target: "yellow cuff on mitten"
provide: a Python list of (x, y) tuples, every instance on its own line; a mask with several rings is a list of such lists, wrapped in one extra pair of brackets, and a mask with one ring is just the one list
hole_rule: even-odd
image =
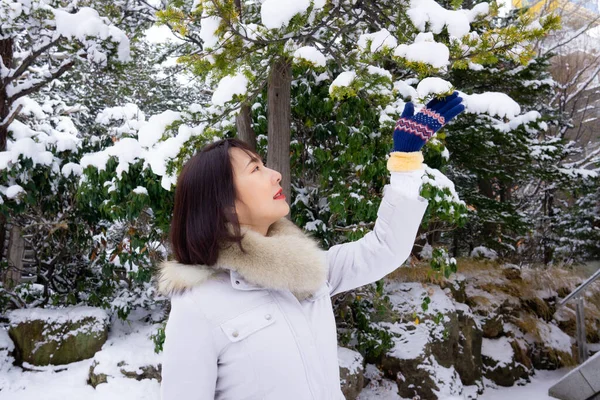
[(390, 157), (387, 162), (387, 168), (390, 172), (409, 171), (413, 170), (422, 169), (422, 163), (424, 159), (421, 151), (409, 152), (400, 152), (396, 151), (390, 153)]

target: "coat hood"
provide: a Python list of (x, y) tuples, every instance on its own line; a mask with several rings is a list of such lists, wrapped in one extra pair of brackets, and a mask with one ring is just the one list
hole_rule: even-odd
[(266, 236), (246, 228), (241, 228), (244, 236), (241, 242), (247, 254), (242, 253), (237, 243), (219, 251), (218, 261), (212, 266), (183, 264), (176, 261), (164, 261), (159, 264), (158, 288), (161, 293), (168, 296), (184, 292), (203, 283), (217, 273), (224, 271), (235, 271), (249, 283), (265, 288), (279, 290), (289, 290), (299, 299), (304, 299), (318, 290), (325, 282), (327, 274), (326, 252), (319, 248), (317, 241), (306, 234), (292, 222), (284, 217), (271, 225)]

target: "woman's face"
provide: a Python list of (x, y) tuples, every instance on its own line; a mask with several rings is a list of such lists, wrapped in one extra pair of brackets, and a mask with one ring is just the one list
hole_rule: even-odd
[(253, 160), (244, 150), (234, 147), (229, 150), (234, 172), (234, 182), (236, 189), (236, 210), (240, 224), (250, 226), (266, 235), (269, 226), (289, 213), (290, 208), (285, 197), (273, 198), (280, 190), (281, 173), (265, 167), (261, 160)]

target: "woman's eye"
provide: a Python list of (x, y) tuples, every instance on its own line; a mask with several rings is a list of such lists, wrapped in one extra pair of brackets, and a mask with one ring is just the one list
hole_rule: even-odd
[(256, 166), (254, 170), (253, 171), (253, 172), (257, 170), (258, 168), (259, 170), (259, 166)]

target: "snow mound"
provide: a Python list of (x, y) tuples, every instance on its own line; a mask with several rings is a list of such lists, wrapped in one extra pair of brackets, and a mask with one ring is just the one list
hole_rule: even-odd
[(451, 37), (461, 37), (469, 33), (470, 29), (470, 23), (474, 21), (478, 16), (488, 14), (489, 12), (489, 3), (480, 3), (470, 10), (447, 10), (433, 0), (411, 0), (407, 14), (416, 28), (423, 32), (429, 24), (430, 30), (434, 33), (438, 34), (446, 27)]
[(321, 67), (325, 67), (326, 63), (326, 59), (324, 55), (316, 48), (312, 46), (305, 46), (300, 48), (295, 51), (293, 56), (295, 60), (302, 59), (308, 61), (317, 66)]
[[(62, 10), (56, 9), (51, 9), (55, 16), (56, 26), (55, 35), (55, 39), (60, 36), (67, 38), (73, 38), (77, 39), (83, 43), (87, 43), (89, 37), (96, 37), (103, 40), (109, 39), (119, 44), (117, 53), (119, 61), (130, 61), (130, 54), (129, 39), (125, 33), (115, 26), (106, 24), (107, 18), (101, 18), (97, 11), (88, 7), (81, 7), (77, 13), (72, 14)], [(97, 49), (97, 46), (91, 46), (88, 50), (88, 56), (91, 60), (102, 64), (106, 62), (106, 55)]]
[(212, 97), (212, 103), (219, 106), (223, 106), (227, 102), (232, 100), (234, 95), (243, 95), (247, 92), (248, 80), (243, 74), (239, 73), (237, 75), (231, 76), (227, 76), (221, 79)]
[(483, 338), (482, 343), (482, 347), (481, 352), (482, 356), (488, 357), (498, 362), (498, 366), (501, 367), (509, 365), (513, 363), (514, 357), (514, 351), (510, 343), (509, 338), (505, 337), (501, 337), (497, 339), (493, 339)]
[(383, 50), (387, 48), (391, 49), (396, 47), (398, 45), (395, 37), (386, 29), (381, 30), (373, 33), (363, 34), (359, 36), (358, 45), (361, 50), (375, 53)]
[(269, 29), (276, 29), (281, 28), (289, 24), (290, 20), (297, 14), (306, 12), (306, 11), (310, 5), (310, 0), (266, 0), (262, 3), (261, 10), (261, 20), (263, 25)]
[(498, 256), (496, 252), (492, 249), (490, 249), (484, 246), (476, 246), (471, 252), (470, 257), (475, 257), (473, 258), (481, 257), (486, 258), (491, 260), (495, 260)]
[(460, 95), (463, 99), (463, 103), (465, 106), (465, 111), (473, 113), (481, 114), (485, 113), (492, 116), (512, 118), (521, 113), (520, 105), (506, 94), (498, 92), (485, 92), (487, 93), (469, 95), (461, 93)]
[(395, 56), (404, 58), (410, 61), (426, 63), (436, 68), (446, 67), (449, 63), (449, 58), (450, 56), (448, 47), (442, 43), (435, 42), (432, 34), (429, 32), (418, 34), (414, 43), (409, 45), (401, 44), (395, 49), (394, 54)]
[(424, 98), (430, 95), (434, 95), (447, 93), (452, 90), (453, 86), (451, 83), (443, 79), (436, 77), (430, 77), (422, 80), (417, 86), (416, 90), (420, 98)]
[(348, 86), (355, 80), (356, 76), (356, 72), (354, 71), (347, 71), (340, 73), (331, 84), (329, 90), (330, 95), (333, 91), (335, 87), (346, 87)]
[(338, 346), (338, 362), (340, 367), (348, 369), (349, 374), (353, 374), (362, 368), (363, 358), (361, 354), (356, 351), (346, 348)]
[(103, 321), (108, 320), (109, 316), (104, 310), (98, 308), (86, 306), (76, 306), (72, 307), (57, 309), (47, 309), (37, 308), (13, 310), (8, 313), (8, 317), (12, 325), (14, 325), (31, 321), (44, 321), (48, 323), (56, 323), (77, 322), (91, 317), (99, 321)]

